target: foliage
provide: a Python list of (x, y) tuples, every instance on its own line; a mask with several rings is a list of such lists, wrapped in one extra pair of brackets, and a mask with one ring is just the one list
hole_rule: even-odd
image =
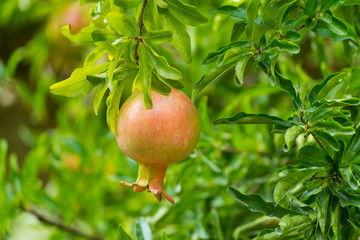
[[(62, 3), (53, 1), (44, 9), (40, 0), (27, 5), (14, 0), (8, 0), (0, 3), (0, 26), (5, 31), (39, 26), (20, 46), (11, 47), (12, 52), (0, 60), (0, 104), (2, 91), (14, 88), (19, 99), (30, 109), (34, 124), (42, 129), (27, 127), (21, 129), (20, 136), (32, 148), (23, 160), (8, 152), (11, 144), (4, 140), (0, 142), (0, 233), (6, 239), (18, 239), (31, 233), (29, 222), (39, 227), (34, 234), (43, 234), (44, 239), (86, 238), (93, 239), (352, 239), (358, 239), (360, 232), (360, 80), (359, 55), (360, 16), (359, 1), (281, 0), (217, 1), (173, 0), (80, 0), (81, 6), (89, 8), (90, 23), (75, 34), (69, 24), (62, 27), (61, 34), (82, 47), (70, 45), (73, 58), (56, 55), (60, 45), (47, 37), (42, 21), (48, 19)], [(157, 203), (146, 193), (132, 193), (118, 185), (119, 180), (135, 180), (137, 166), (120, 152), (113, 136), (116, 117), (120, 106), (135, 88), (143, 92), (145, 106), (152, 108), (150, 88), (167, 95), (172, 88), (184, 89), (197, 104), (202, 126), (202, 134), (197, 149), (184, 161), (169, 167), (164, 186), (176, 197), (176, 204)], [(71, 69), (64, 63), (58, 71), (52, 53), (60, 58), (77, 60)], [(70, 97), (89, 95), (85, 98), (66, 99), (52, 94)], [(66, 79), (57, 83), (59, 76)], [(89, 112), (92, 107), (97, 116)]]

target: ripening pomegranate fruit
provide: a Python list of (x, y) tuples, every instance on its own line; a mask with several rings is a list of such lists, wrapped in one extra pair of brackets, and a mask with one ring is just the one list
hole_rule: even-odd
[(122, 181), (121, 184), (127, 187), (133, 187), (135, 192), (140, 192), (147, 189), (154, 194), (156, 198), (160, 201), (163, 195), (169, 202), (174, 203), (174, 199), (165, 192), (163, 188), (163, 181), (167, 167), (171, 164), (184, 160), (193, 150), (197, 144), (200, 133), (200, 120), (196, 108), (189, 98), (182, 92), (173, 88), (169, 95), (163, 95), (155, 91), (151, 90), (153, 105), (152, 109), (147, 109), (144, 103), (144, 97), (142, 92), (136, 91), (129, 97), (120, 110), (117, 121), (116, 132), (116, 136), (119, 147), (125, 154), (140, 164), (137, 181), (131, 184)]

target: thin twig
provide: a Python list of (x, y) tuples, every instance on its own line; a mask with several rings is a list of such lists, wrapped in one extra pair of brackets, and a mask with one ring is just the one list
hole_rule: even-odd
[(349, 40), (353, 43), (358, 47), (359, 47), (359, 44), (357, 42), (350, 38)]
[(23, 210), (29, 213), (30, 213), (38, 218), (38, 220), (46, 224), (51, 225), (63, 231), (65, 231), (71, 234), (79, 236), (87, 239), (94, 240), (103, 240), (103, 237), (99, 236), (95, 236), (89, 235), (80, 231), (76, 229), (62, 224), (53, 220), (51, 220), (45, 217), (34, 210), (32, 209), (27, 209), (23, 207), (22, 208)]
[(300, 26), (293, 31), (298, 31), (305, 27), (305, 25), (302, 25)]
[(142, 38), (141, 39), (142, 34), (143, 20), (143, 16), (146, 5), (148, 1), (149, 0), (144, 0), (141, 11), (138, 24), (139, 28), (139, 36), (136, 40), (136, 44), (135, 44), (133, 52), (134, 58), (136, 60), (136, 64), (139, 65), (139, 61), (138, 48), (140, 42)]
[(313, 181), (311, 180), (322, 179), (320, 180), (327, 178), (332, 178), (339, 179), (337, 177), (339, 176), (336, 174), (331, 174), (333, 175), (329, 175), (317, 177), (315, 176), (309, 179), (306, 180), (309, 181)]
[(333, 161), (333, 159), (329, 153), (319, 140), (312, 134), (311, 133), (312, 136), (316, 141), (321, 148), (326, 152), (329, 157), (332, 163)]

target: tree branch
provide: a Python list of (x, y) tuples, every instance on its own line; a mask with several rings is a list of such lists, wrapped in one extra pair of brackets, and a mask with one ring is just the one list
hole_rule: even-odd
[(138, 48), (140, 42), (142, 38), (141, 39), (142, 34), (143, 20), (143, 16), (146, 5), (148, 1), (149, 0), (144, 0), (141, 11), (138, 24), (139, 28), (139, 36), (136, 40), (136, 44), (135, 44), (133, 52), (134, 58), (136, 60), (136, 64), (139, 65), (139, 61)]
[(103, 240), (103, 237), (99, 236), (95, 236), (89, 235), (80, 231), (76, 229), (62, 224), (53, 220), (51, 220), (45, 217), (34, 210), (32, 209), (27, 209), (22, 206), (21, 208), (25, 211), (29, 213), (30, 213), (38, 218), (38, 220), (46, 224), (51, 225), (61, 230), (69, 233), (75, 235), (88, 239), (93, 240)]

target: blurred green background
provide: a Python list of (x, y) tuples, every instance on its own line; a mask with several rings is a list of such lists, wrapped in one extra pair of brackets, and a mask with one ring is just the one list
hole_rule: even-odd
[[(202, 134), (197, 148), (186, 160), (170, 166), (165, 177), (165, 190), (175, 198), (175, 206), (163, 200), (160, 204), (149, 192), (136, 193), (119, 185), (120, 180), (131, 182), (136, 180), (137, 164), (122, 153), (106, 124), (106, 110), (103, 102), (98, 115), (94, 114), (92, 107), (93, 93), (85, 97), (67, 98), (51, 95), (48, 89), (50, 85), (68, 77), (75, 68), (81, 66), (85, 57), (91, 50), (91, 46), (80, 46), (72, 43), (60, 33), (60, 27), (71, 23), (73, 34), (90, 21), (88, 14), (91, 3), (81, 8), (78, 2), (58, 0), (1, 0), (0, 5), (0, 129), (2, 168), (6, 170), (9, 183), (2, 183), (6, 194), (0, 197), (0, 239), (80, 239), (79, 237), (42, 222), (26, 209), (33, 209), (47, 217), (91, 235), (99, 235), (106, 239), (116, 239), (118, 225), (122, 226), (131, 236), (135, 236), (135, 221), (142, 221), (142, 215), (151, 228), (153, 239), (159, 239), (165, 229), (168, 239), (232, 239), (236, 236), (245, 239), (256, 234), (257, 230), (245, 224), (257, 218), (263, 223), (262, 228), (276, 226), (277, 220), (263, 219), (261, 214), (252, 213), (228, 194), (226, 188), (231, 185), (246, 193), (258, 192), (267, 200), (271, 200), (272, 188), (267, 183), (270, 176), (278, 167), (295, 161), (295, 153), (282, 151), (283, 137), (271, 134), (271, 127), (259, 125), (245, 126), (212, 126), (212, 121), (242, 111), (252, 113), (266, 113), (286, 119), (291, 113), (291, 100), (277, 87), (272, 87), (264, 73), (254, 72), (251, 62), (246, 68), (244, 86), (237, 89), (232, 76), (208, 86), (196, 102), (202, 122)], [(171, 64), (183, 72), (185, 84), (184, 92), (190, 95), (192, 87), (210, 67), (201, 66), (208, 53), (230, 42), (231, 33), (235, 20), (221, 14), (215, 14), (215, 10), (222, 5), (228, 4), (237, 5), (243, 1), (232, 1), (211, 0), (198, 2), (199, 8), (209, 19), (208, 23), (199, 27), (188, 27), (192, 42), (193, 62), (187, 65), (172, 46), (164, 44), (161, 51)], [(342, 43), (331, 42), (320, 36), (310, 33), (302, 42), (300, 55), (281, 55), (278, 66), (299, 90), (301, 81), (316, 82), (328, 74), (350, 66), (351, 56)], [(360, 81), (354, 81), (351, 87), (354, 96), (360, 96)], [(122, 101), (130, 95), (131, 87), (127, 87)], [(338, 14), (346, 19), (346, 6)], [(256, 35), (260, 36), (262, 29), (258, 27)], [(357, 56), (355, 63), (360, 63)]]

